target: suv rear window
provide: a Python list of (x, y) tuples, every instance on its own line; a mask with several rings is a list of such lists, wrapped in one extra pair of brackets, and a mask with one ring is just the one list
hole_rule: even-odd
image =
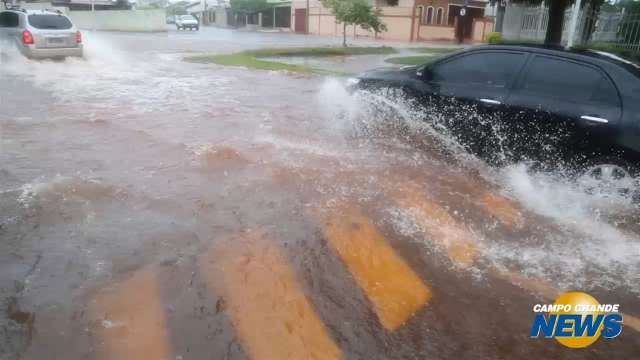
[(1, 12), (0, 15), (0, 27), (18, 27), (19, 23), (19, 18), (18, 14), (11, 12)]
[(60, 30), (69, 29), (73, 26), (71, 22), (67, 17), (61, 15), (43, 14), (33, 14), (28, 16), (28, 20), (31, 26), (38, 29), (56, 29)]

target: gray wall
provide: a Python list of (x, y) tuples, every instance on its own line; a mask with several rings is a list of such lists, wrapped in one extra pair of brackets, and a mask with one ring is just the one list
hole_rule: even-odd
[(78, 28), (83, 29), (89, 29), (113, 31), (150, 32), (167, 31), (166, 20), (166, 13), (164, 9), (153, 9), (149, 10), (113, 10), (97, 11), (93, 13), (90, 11), (70, 11), (69, 16)]

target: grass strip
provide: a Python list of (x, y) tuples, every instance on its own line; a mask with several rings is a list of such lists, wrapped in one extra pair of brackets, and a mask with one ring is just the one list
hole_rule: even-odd
[(348, 75), (348, 73), (328, 70), (299, 65), (260, 59), (270, 57), (318, 57), (341, 56), (376, 54), (390, 54), (398, 52), (393, 48), (388, 47), (302, 47), (300, 48), (269, 48), (253, 50), (249, 50), (231, 54), (200, 55), (184, 57), (185, 61), (196, 63), (211, 63), (219, 65), (244, 67), (252, 69), (267, 70), (282, 70), (301, 73), (313, 73), (325, 75), (336, 75), (341, 76)]
[(393, 64), (404, 65), (420, 65), (424, 64), (429, 63), (441, 57), (437, 55), (433, 56), (425, 55), (419, 55), (415, 56), (394, 57), (385, 59), (385, 62)]

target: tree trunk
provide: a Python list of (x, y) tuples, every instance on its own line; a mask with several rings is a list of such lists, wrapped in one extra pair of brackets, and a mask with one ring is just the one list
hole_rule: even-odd
[(548, 25), (545, 38), (545, 45), (559, 46), (561, 44), (562, 36), (562, 30), (564, 19), (564, 12), (567, 5), (567, 0), (550, 0), (549, 11), (549, 16)]
[(347, 26), (346, 22), (345, 21), (343, 24), (343, 47), (347, 47), (346, 37), (347, 38), (346, 32)]
[(495, 23), (495, 32), (502, 32), (504, 20), (504, 17), (506, 8), (498, 4), (497, 9), (497, 11)]
[(592, 35), (596, 29), (596, 23), (600, 13), (601, 3), (589, 2), (585, 7), (585, 11), (587, 18), (585, 25), (581, 35), (581, 44), (586, 44), (590, 39)]

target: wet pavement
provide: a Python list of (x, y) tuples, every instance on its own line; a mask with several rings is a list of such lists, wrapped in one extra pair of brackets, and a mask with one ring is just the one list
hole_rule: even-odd
[[(86, 34), (88, 60), (34, 62), (5, 57), (0, 75), (0, 359), (501, 359), (524, 358), (565, 359), (632, 359), (640, 352), (640, 236), (638, 211), (623, 201), (589, 196), (555, 175), (531, 175), (523, 164), (495, 170), (461, 151), (450, 139), (429, 127), (420, 119), (438, 114), (417, 113), (398, 99), (385, 100), (374, 94), (349, 94), (344, 87), (345, 79), (185, 63), (181, 56), (197, 51), (229, 52), (247, 48), (337, 44), (341, 40), (284, 34), (245, 33), (206, 28), (201, 33), (135, 34)], [(533, 303), (549, 302), (568, 289), (588, 292), (603, 303), (619, 303), (626, 316), (622, 335), (581, 350), (567, 349), (551, 339), (529, 339)], [(394, 111), (380, 111), (381, 104)]]

